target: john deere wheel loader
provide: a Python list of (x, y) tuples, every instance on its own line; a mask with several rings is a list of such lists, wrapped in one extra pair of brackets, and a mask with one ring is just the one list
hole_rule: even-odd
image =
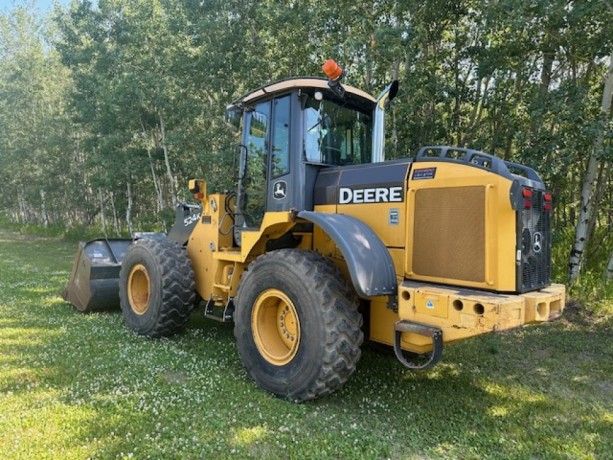
[(481, 334), (559, 318), (564, 306), (565, 286), (551, 284), (551, 222), (552, 198), (536, 171), (479, 151), (445, 146), (424, 147), (412, 158), (389, 161), (384, 160), (384, 110), (397, 93), (398, 85), (393, 81), (377, 99), (356, 88), (341, 85), (342, 71), (333, 61), (323, 66), (329, 78), (293, 78), (271, 84), (245, 95), (229, 107), (230, 117), (240, 121), (242, 140), (236, 193), (209, 193), (204, 179), (189, 180), (189, 187), (200, 206), (179, 208), (177, 222), (169, 235), (144, 235), (132, 241), (102, 240), (81, 244), (65, 297), (83, 311), (120, 303), (127, 325), (137, 333), (153, 337), (167, 336), (183, 329), (196, 303), (202, 301), (206, 316), (221, 321), (233, 321), (238, 350), (248, 373), (259, 386), (281, 397), (303, 402), (337, 390), (355, 371), (364, 338), (392, 347), (401, 364), (412, 369), (425, 369), (440, 361), (444, 345)]

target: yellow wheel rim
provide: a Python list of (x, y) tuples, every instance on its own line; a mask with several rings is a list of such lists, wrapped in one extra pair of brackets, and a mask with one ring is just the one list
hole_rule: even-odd
[(146, 268), (141, 264), (137, 264), (132, 269), (129, 275), (128, 284), (128, 295), (130, 304), (132, 309), (137, 315), (141, 315), (145, 314), (149, 307), (150, 289), (150, 279)]
[(274, 289), (269, 289), (260, 294), (255, 302), (252, 314), (251, 324), (254, 341), (261, 355), (270, 363), (277, 366), (281, 366), (290, 362), (295, 356), (299, 347), (300, 339), (300, 322), (295, 308), (291, 300), (281, 291)]

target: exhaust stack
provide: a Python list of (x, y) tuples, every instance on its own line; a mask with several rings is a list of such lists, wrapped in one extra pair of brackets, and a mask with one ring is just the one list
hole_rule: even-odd
[(385, 154), (384, 150), (385, 144), (385, 111), (398, 92), (398, 80), (391, 82), (379, 96), (376, 103), (373, 116), (374, 119), (372, 141), (372, 163), (376, 163), (385, 161)]

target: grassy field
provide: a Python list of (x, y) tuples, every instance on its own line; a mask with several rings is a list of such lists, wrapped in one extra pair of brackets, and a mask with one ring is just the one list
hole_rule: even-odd
[(279, 400), (258, 389), (248, 378), (237, 355), (231, 326), (203, 320), (201, 310), (196, 311), (185, 333), (171, 339), (151, 340), (136, 336), (123, 326), (120, 311), (87, 315), (78, 314), (59, 296), (67, 281), (76, 244), (0, 231), (0, 459), (126, 458), (221, 458), (501, 458), (613, 458), (613, 306), (572, 307), (559, 322), (466, 341), (446, 348), (442, 364), (430, 372), (416, 373), (403, 369), (391, 355), (366, 347), (355, 375), (341, 390), (330, 397), (299, 405)]

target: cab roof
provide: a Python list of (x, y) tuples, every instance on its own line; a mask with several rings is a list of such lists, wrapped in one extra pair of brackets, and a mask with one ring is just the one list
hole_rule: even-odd
[[(262, 97), (284, 92), (291, 89), (298, 88), (308, 88), (329, 90), (328, 82), (325, 78), (303, 77), (291, 78), (278, 81), (262, 87), (248, 93), (231, 104), (234, 106), (240, 106), (254, 101)], [(376, 102), (375, 98), (369, 94), (357, 88), (347, 85), (342, 85), (346, 92), (374, 103)]]

